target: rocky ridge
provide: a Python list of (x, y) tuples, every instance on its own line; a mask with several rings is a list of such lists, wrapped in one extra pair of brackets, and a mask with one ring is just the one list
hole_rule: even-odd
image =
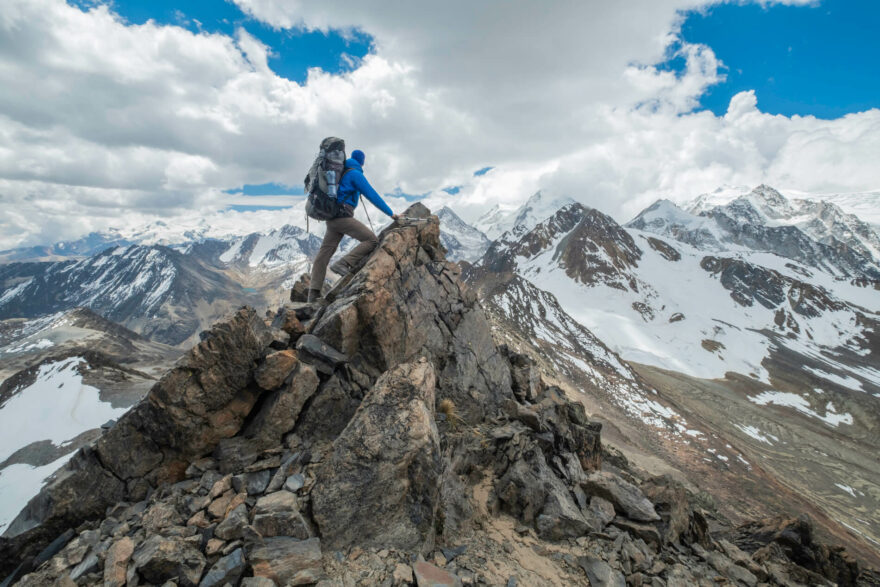
[(458, 278), (459, 267), (445, 260), (437, 218), (417, 203), (406, 214), (426, 221), (384, 230), (378, 250), (327, 294), (327, 304), (291, 304), (264, 319), (246, 307), (202, 335), (203, 340), (154, 386), (146, 398), (92, 444), (80, 450), (0, 537), (0, 569), (10, 585), (114, 585), (262, 585), (644, 585), (871, 585), (877, 580), (842, 549), (817, 543), (809, 520), (762, 520), (734, 528), (668, 477), (646, 478), (620, 458), (605, 459), (598, 425), (588, 419), (582, 406), (542, 379), (530, 358), (496, 346), (477, 298)]

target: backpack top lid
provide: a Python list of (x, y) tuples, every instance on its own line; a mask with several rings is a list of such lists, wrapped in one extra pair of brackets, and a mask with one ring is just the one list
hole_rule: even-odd
[(337, 150), (345, 152), (345, 143), (343, 139), (336, 137), (328, 137), (321, 141), (320, 149), (326, 152), (334, 151)]

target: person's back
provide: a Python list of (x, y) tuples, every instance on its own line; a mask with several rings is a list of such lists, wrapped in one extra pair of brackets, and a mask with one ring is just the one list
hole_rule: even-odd
[[(388, 216), (393, 216), (393, 213), (381, 197), (369, 183), (363, 173), (362, 164), (353, 156), (345, 161), (345, 169), (338, 187), (337, 201), (353, 211), (358, 206), (359, 195), (363, 194), (367, 199)], [(361, 152), (356, 150), (353, 155)]]
[(353, 217), (361, 194), (383, 212), (394, 219), (396, 216), (363, 175), (364, 153), (356, 149), (345, 163), (345, 169), (337, 189), (337, 202), (343, 205), (343, 215), (326, 221), (327, 229), (312, 269), (308, 298), (310, 302), (319, 299), (326, 274), (327, 264), (338, 246), (343, 236), (349, 236), (361, 242), (348, 254), (330, 267), (336, 274), (343, 275), (351, 271), (358, 262), (378, 245), (378, 239), (372, 231)]

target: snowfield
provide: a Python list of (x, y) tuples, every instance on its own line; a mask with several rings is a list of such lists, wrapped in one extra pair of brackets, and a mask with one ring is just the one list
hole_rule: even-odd
[[(117, 418), (126, 412), (128, 408), (115, 408), (109, 403), (101, 400), (98, 389), (84, 383), (77, 369), (83, 358), (73, 357), (61, 361), (45, 363), (39, 367), (35, 381), (15, 394), (0, 407), (0, 463), (19, 450), (37, 441), (48, 440), (57, 447), (62, 447), (85, 431), (97, 428), (109, 420)], [(72, 451), (46, 465), (37, 467), (20, 463), (9, 465), (0, 471), (0, 532), (11, 522), (28, 500), (40, 490), (45, 479), (74, 455)]]
[[(770, 341), (758, 331), (772, 323), (774, 312), (757, 304), (747, 308), (740, 306), (718, 280), (700, 267), (704, 252), (674, 240), (671, 244), (683, 255), (679, 261), (669, 261), (648, 245), (645, 239), (651, 234), (629, 228), (630, 234), (642, 250), (643, 256), (634, 272), (639, 280), (639, 292), (625, 291), (602, 285), (588, 286), (575, 282), (554, 261), (555, 245), (531, 259), (519, 259), (521, 271), (527, 278), (554, 294), (569, 314), (601, 338), (613, 350), (626, 359), (703, 378), (723, 378), (728, 371), (739, 372), (769, 384), (767, 371), (760, 364), (769, 352)], [(646, 317), (632, 306), (640, 302), (653, 309), (654, 317)], [(719, 350), (711, 351), (701, 346), (704, 340), (720, 343)], [(682, 314), (685, 319), (669, 322), (675, 314)]]
[(109, 420), (119, 417), (126, 412), (127, 408), (113, 408), (111, 404), (100, 399), (98, 389), (83, 383), (82, 376), (76, 369), (83, 359), (75, 357), (41, 365), (34, 382), (17, 393), (0, 407), (0, 463), (19, 449), (39, 440), (51, 440), (57, 447), (87, 430), (96, 428)]

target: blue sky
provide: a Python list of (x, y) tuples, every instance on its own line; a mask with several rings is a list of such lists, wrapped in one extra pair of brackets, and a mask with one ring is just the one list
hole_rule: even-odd
[[(755, 89), (760, 109), (771, 114), (804, 115), (831, 118), (880, 106), (880, 44), (876, 41), (880, 22), (880, 2), (873, 0), (823, 0), (814, 6), (757, 5), (721, 4), (701, 13), (690, 13), (682, 26), (681, 35), (684, 41), (709, 45), (726, 66), (727, 81), (713, 87), (702, 97), (701, 106), (720, 115), (726, 111), (731, 97), (740, 91)], [(681, 67), (680, 59), (672, 68)]]
[[(326, 71), (335, 73), (353, 69), (359, 59), (366, 55), (370, 48), (371, 39), (358, 31), (346, 31), (345, 35), (337, 33), (308, 32), (274, 29), (244, 14), (238, 6), (225, 0), (112, 0), (111, 5), (114, 11), (132, 24), (142, 24), (151, 19), (159, 24), (178, 25), (193, 31), (217, 32), (233, 36), (237, 27), (242, 27), (270, 48), (272, 54), (268, 63), (276, 74), (299, 83), (305, 82), (308, 68), (319, 67)], [(87, 9), (95, 4), (105, 2), (97, 0), (71, 0), (75, 4)]]

